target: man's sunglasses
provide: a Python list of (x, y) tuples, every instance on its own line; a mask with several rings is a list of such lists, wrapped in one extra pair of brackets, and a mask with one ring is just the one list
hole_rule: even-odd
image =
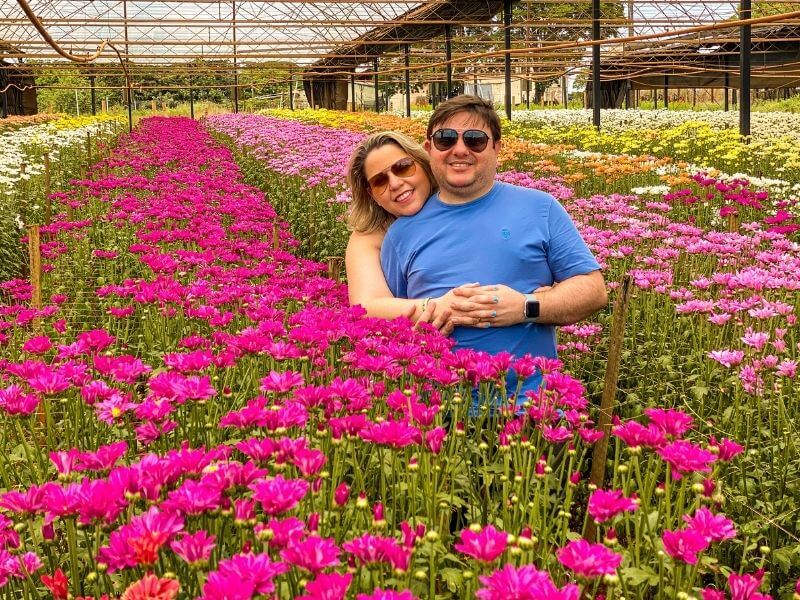
[[(479, 153), (485, 150), (490, 139), (489, 135), (485, 131), (474, 129), (469, 129), (460, 134), (466, 147), (470, 150)], [(456, 129), (448, 128), (442, 128), (434, 132), (431, 137), (432, 142), (435, 148), (440, 151), (447, 151), (457, 144), (459, 137), (459, 133)]]
[(396, 162), (386, 169), (374, 175), (368, 179), (368, 184), (374, 196), (379, 196), (384, 193), (389, 183), (389, 171), (398, 178), (408, 178), (414, 175), (416, 171), (416, 163), (412, 157), (404, 157)]

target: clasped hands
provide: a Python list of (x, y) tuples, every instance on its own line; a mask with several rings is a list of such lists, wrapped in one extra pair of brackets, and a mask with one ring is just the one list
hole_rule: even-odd
[[(502, 284), (480, 286), (476, 283), (462, 285), (451, 290), (439, 298), (433, 298), (426, 304), (425, 309), (415, 323), (429, 323), (447, 336), (457, 326), (486, 328), (510, 326), (524, 321), (524, 308), (525, 298), (524, 294)], [(541, 292), (548, 290), (551, 286), (544, 286), (534, 291)], [(413, 313), (407, 316), (412, 318)]]

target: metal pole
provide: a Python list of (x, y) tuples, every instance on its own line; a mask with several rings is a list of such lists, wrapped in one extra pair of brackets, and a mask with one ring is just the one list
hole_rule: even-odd
[(447, 23), (444, 27), (445, 40), (446, 68), (446, 83), (447, 87), (446, 92), (446, 99), (450, 99), (452, 92), (452, 63), (451, 65), (452, 56), (451, 26)]
[(128, 116), (129, 132), (132, 131), (132, 119), (133, 99), (134, 97), (132, 88), (129, 86), (125, 89), (127, 90), (128, 108)]
[(530, 110), (530, 100), (531, 82), (529, 77), (526, 77), (525, 81), (526, 85), (526, 109)]
[(668, 75), (664, 75), (664, 108), (668, 110), (669, 102), (668, 93), (669, 79)]
[[(592, 94), (593, 124), (598, 130), (600, 127), (600, 111), (601, 99), (600, 76), (600, 45), (594, 45), (592, 48)], [(592, 0), (592, 41), (600, 40), (600, 19), (601, 15), (600, 6), (600, 0)]]
[(568, 83), (567, 76), (563, 74), (561, 83), (562, 91), (562, 102), (565, 109), (569, 108), (568, 107), (568, 88), (567, 90)]
[(194, 77), (190, 76), (189, 81), (190, 88), (189, 89), (190, 112), (190, 117), (194, 120), (194, 95), (193, 82), (193, 78)]
[[(740, 28), (740, 102), (739, 106), (740, 128), (740, 136), (750, 136), (750, 120), (751, 100), (750, 96), (751, 86), (751, 26), (747, 25)], [(751, 0), (741, 0), (739, 18), (742, 20), (751, 19)]]
[(374, 83), (375, 105), (375, 112), (378, 113), (380, 112), (379, 81), (378, 76), (379, 61), (377, 55), (374, 59)]
[(352, 111), (355, 112), (356, 110), (355, 87), (355, 72), (353, 72), (350, 77), (351, 90), (352, 106)]
[(238, 113), (239, 111), (238, 74), (237, 47), (236, 9), (236, 0), (232, 0), (232, 26), (233, 48), (234, 83), (233, 93), (234, 113)]
[(5, 88), (7, 84), (7, 73), (5, 69), (0, 69), (0, 89), (4, 90), (2, 94), (2, 102), (0, 116), (4, 118), (8, 117), (8, 98), (7, 96), (8, 92)]
[(505, 0), (504, 5), (504, 37), (505, 41), (504, 46), (506, 51), (504, 71), (505, 75), (505, 108), (506, 116), (510, 121), (512, 116), (511, 81), (511, 56), (510, 54), (511, 44), (512, 0)]
[[(125, 61), (128, 62), (129, 50), (129, 37), (127, 11), (127, 0), (123, 0), (122, 4), (123, 8), (124, 33), (125, 47)], [(126, 91), (128, 111), (128, 116), (129, 132), (132, 131), (132, 113), (133, 93), (130, 84), (130, 77), (126, 75)]]
[(289, 86), (289, 106), (290, 110), (294, 111), (293, 89), (293, 79), (291, 74), (290, 73)]
[(96, 79), (94, 75), (89, 76), (91, 91), (91, 107), (92, 115), (96, 115), (96, 98), (95, 79)]
[(730, 76), (727, 70), (727, 63), (726, 65), (726, 70), (724, 74), (724, 111), (727, 112), (729, 111), (729, 93), (730, 81), (729, 83)]
[(404, 73), (405, 81), (405, 107), (406, 117), (411, 117), (411, 100), (410, 77), (410, 44), (405, 44), (404, 49), (404, 57), (405, 69)]

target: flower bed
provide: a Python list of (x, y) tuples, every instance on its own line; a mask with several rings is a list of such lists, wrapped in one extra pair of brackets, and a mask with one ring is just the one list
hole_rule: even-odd
[[(590, 596), (663, 597), (729, 588), (733, 598), (760, 586), (763, 574), (737, 576), (726, 568), (753, 570), (766, 560), (736, 537), (736, 526), (721, 513), (722, 492), (735, 480), (741, 447), (727, 439), (709, 437), (706, 424), (681, 411), (657, 408), (614, 427), (608, 487), (596, 490), (587, 484), (588, 455), (600, 436), (583, 386), (553, 361), (452, 351), (448, 339), (405, 323), (362, 319), (359, 309), (347, 307), (344, 287), (321, 276), (323, 267), (290, 254), (293, 242), (260, 191), (242, 184), (231, 154), (188, 119), (146, 119), (105, 162), (114, 169), (105, 177), (103, 164), (62, 199), (75, 207), (74, 221), (59, 220), (43, 230), (47, 305), (38, 311), (27, 306), (30, 289), (22, 280), (3, 285), (2, 438), (2, 582), (6, 594), (33, 598), (48, 589), (55, 598), (125, 593), (124, 598), (249, 598), (257, 596), (367, 599), (457, 597), (579, 598), (582, 591)], [(467, 417), (474, 386), (480, 402), (496, 395), (509, 367), (523, 376), (538, 367), (545, 372), (546, 390), (529, 397), (524, 414), (498, 408)], [(595, 522), (602, 544), (580, 540), (589, 522)]]
[[(552, 192), (564, 203), (603, 266), (609, 286), (615, 289), (627, 272), (636, 289), (629, 313), (618, 412), (624, 418), (638, 418), (646, 408), (674, 408), (688, 411), (723, 435), (739, 441), (748, 449), (739, 476), (721, 491), (728, 511), (764, 549), (765, 564), (775, 577), (774, 591), (787, 584), (796, 568), (799, 531), (792, 508), (800, 499), (799, 491), (788, 482), (800, 467), (791, 417), (799, 408), (795, 382), (800, 344), (797, 327), (800, 250), (797, 244), (796, 193), (778, 183), (681, 167), (670, 161), (632, 162), (629, 157), (615, 164), (613, 155), (585, 155), (556, 148), (555, 154), (569, 154), (576, 165), (583, 161), (589, 171), (617, 169), (613, 182), (606, 173), (582, 178), (578, 194), (566, 172), (541, 177), (547, 166), (542, 157), (556, 155), (541, 147), (533, 157), (521, 148), (505, 165), (520, 165), (519, 169), (502, 172), (498, 178)], [(302, 156), (305, 171), (293, 174), (265, 168), (260, 158), (248, 159), (250, 146), (242, 146), (251, 180), (275, 195), (291, 188), (290, 201), (297, 207), (309, 207), (315, 198), (346, 198), (342, 187), (327, 187), (314, 173), (316, 160), (341, 163), (339, 176), (327, 174), (332, 181), (340, 181), (349, 149), (342, 149), (334, 162), (326, 148), (320, 159), (311, 147)], [(571, 372), (579, 375), (595, 403), (601, 392), (608, 344), (608, 313), (599, 315), (596, 323), (561, 328), (559, 352)], [(232, 115), (208, 123), (237, 139), (237, 131), (258, 130), (257, 156), (280, 155), (293, 150), (271, 145), (279, 130), (291, 130), (294, 137), (302, 140), (307, 124), (250, 116), (246, 127)], [(339, 220), (315, 221), (318, 229), (343, 244), (349, 234)], [(658, 174), (659, 189), (645, 188), (632, 195), (629, 188), (642, 179), (645, 171)], [(315, 138), (333, 139), (337, 131), (315, 129)], [(318, 181), (313, 195), (305, 188), (305, 180)]]

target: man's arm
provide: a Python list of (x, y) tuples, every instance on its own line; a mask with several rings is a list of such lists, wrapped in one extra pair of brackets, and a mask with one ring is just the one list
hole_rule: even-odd
[[(565, 280), (550, 288), (533, 292), (540, 305), (540, 315), (536, 323), (555, 325), (568, 325), (587, 318), (605, 306), (608, 302), (608, 298), (604, 279), (600, 271), (595, 271), (584, 275), (576, 275)], [(524, 295), (520, 307), (520, 313), (524, 313)]]
[[(554, 285), (532, 290), (540, 304), (540, 315), (536, 323), (550, 325), (563, 325), (572, 324), (588, 317), (607, 304), (607, 294), (603, 276), (599, 270), (586, 274), (572, 276)], [(451, 303), (452, 314), (451, 321), (457, 326), (488, 327), (509, 326), (524, 322), (525, 294), (504, 285), (487, 285), (489, 286), (455, 288), (452, 293), (459, 299)]]

